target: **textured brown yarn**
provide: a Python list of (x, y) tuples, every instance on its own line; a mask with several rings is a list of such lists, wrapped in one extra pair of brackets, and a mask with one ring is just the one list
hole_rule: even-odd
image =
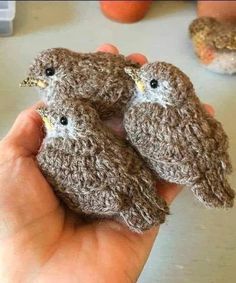
[[(145, 86), (145, 90), (143, 94), (136, 92), (140, 99), (134, 98), (130, 104), (124, 117), (124, 125), (129, 139), (131, 143), (146, 160), (149, 165), (157, 174), (157, 176), (171, 182), (187, 186), (191, 188), (196, 197), (208, 207), (233, 207), (234, 193), (227, 181), (226, 176), (232, 169), (228, 154), (228, 140), (221, 124), (208, 114), (201, 104), (195, 93), (192, 83), (186, 75), (173, 65), (161, 62), (143, 65), (137, 75)], [(152, 79), (156, 79), (159, 85), (156, 89), (152, 89), (149, 84)], [(160, 102), (154, 101), (150, 101), (150, 95), (152, 95), (152, 99), (158, 98)]]
[(195, 39), (194, 40), (199, 42), (200, 41), (204, 42), (207, 46), (214, 48), (218, 50), (236, 50), (236, 26), (227, 23), (223, 23), (213, 18), (209, 17), (201, 17), (196, 19), (190, 24), (189, 28), (190, 36)]
[[(101, 118), (105, 118), (116, 115), (123, 116), (123, 111), (125, 106), (132, 96), (131, 90), (134, 84), (131, 78), (124, 72), (124, 68), (128, 66), (133, 66), (137, 67), (138, 65), (127, 60), (121, 55), (115, 55), (108, 53), (99, 52), (95, 53), (78, 53), (62, 48), (53, 48), (41, 52), (36, 58), (30, 68), (28, 76), (37, 79), (41, 79), (48, 83), (47, 87), (40, 90), (43, 99), (47, 104), (61, 100), (66, 100), (71, 98), (75, 100), (82, 99), (89, 101), (98, 112)], [(55, 69), (55, 75), (48, 77), (45, 74), (45, 70), (52, 67)]]
[[(84, 102), (74, 101), (67, 100), (61, 103), (52, 104), (48, 107), (40, 110), (41, 115), (47, 118), (52, 127), (47, 133), (37, 157), (40, 168), (57, 193), (71, 209), (77, 212), (102, 217), (114, 217), (124, 222), (132, 230), (136, 232), (141, 232), (161, 223), (165, 222), (165, 217), (168, 212), (168, 207), (164, 200), (156, 194), (155, 178), (154, 174), (145, 166), (143, 161), (133, 149), (125, 142), (121, 140), (109, 131), (101, 122), (95, 110)], [(63, 125), (59, 122), (61, 117), (65, 117), (69, 120), (67, 125)]]

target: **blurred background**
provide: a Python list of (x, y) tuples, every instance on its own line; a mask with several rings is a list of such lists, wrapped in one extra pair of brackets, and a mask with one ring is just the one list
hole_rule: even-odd
[[(139, 22), (131, 24), (122, 24), (111, 21), (102, 15), (98, 1), (73, 1), (59, 2), (37, 1), (21, 1), (17, 3), (13, 37), (0, 37), (0, 137), (4, 136), (20, 111), (36, 102), (39, 98), (34, 89), (18, 88), (19, 83), (24, 79), (29, 65), (38, 52), (49, 47), (63, 47), (82, 52), (92, 52), (100, 45), (108, 42), (117, 46), (123, 54), (127, 55), (131, 53), (138, 52), (145, 54), (150, 61), (161, 60), (173, 63), (189, 75), (201, 100), (212, 105), (216, 111), (216, 118), (222, 122), (230, 140), (230, 151), (234, 168), (236, 168), (236, 81), (235, 76), (215, 74), (203, 68), (196, 59), (188, 35), (188, 25), (196, 16), (196, 2), (186, 1), (155, 1), (146, 16)], [(161, 229), (159, 237), (155, 244), (150, 257), (138, 282), (143, 283), (223, 283), (234, 283), (236, 275), (236, 208), (226, 211), (208, 210), (204, 208), (192, 197), (191, 192), (184, 190), (175, 202), (171, 209), (171, 215)], [(229, 178), (234, 188), (236, 187), (236, 173)]]

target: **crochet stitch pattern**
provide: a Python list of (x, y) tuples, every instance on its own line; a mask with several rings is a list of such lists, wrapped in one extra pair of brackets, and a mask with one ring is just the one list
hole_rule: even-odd
[(132, 147), (115, 135), (104, 126), (97, 113), (91, 106), (83, 102), (71, 100), (54, 103), (38, 110), (45, 124), (46, 130), (46, 135), (41, 147), (37, 156), (38, 163), (44, 175), (53, 187), (57, 195), (75, 212), (96, 217), (104, 217), (114, 218), (123, 222), (133, 231), (140, 233), (150, 228), (154, 225), (158, 225), (164, 222), (166, 216), (169, 212), (167, 204), (156, 192), (156, 178), (152, 171), (146, 167), (143, 161)]
[(187, 186), (191, 188), (196, 197), (208, 207), (232, 207), (234, 200), (234, 192), (228, 183), (226, 178), (227, 174), (231, 173), (232, 169), (228, 153), (228, 139), (220, 123), (207, 113), (196, 95), (192, 84), (189, 78), (175, 66), (164, 62), (156, 62), (147, 64), (138, 69), (127, 68), (126, 70), (136, 82), (135, 96), (129, 104), (124, 119), (124, 125), (129, 139), (131, 143), (145, 159), (151, 168), (156, 172), (157, 176), (167, 181)]
[(90, 102), (93, 107), (97, 110), (102, 119), (106, 119), (110, 117), (118, 116), (122, 117), (126, 105), (132, 95), (132, 91), (134, 84), (131, 78), (124, 72), (124, 68), (129, 66), (138, 67), (139, 65), (128, 60), (122, 55), (116, 55), (109, 53), (100, 52), (92, 53), (78, 53), (62, 48), (52, 48), (41, 52), (35, 59), (30, 68), (27, 79), (22, 82), (21, 86), (36, 86), (39, 90), (43, 101), (47, 104), (61, 100), (73, 99), (75, 100), (82, 99)]

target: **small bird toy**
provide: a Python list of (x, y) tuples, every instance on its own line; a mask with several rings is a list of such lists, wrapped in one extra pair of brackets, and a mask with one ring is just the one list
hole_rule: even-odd
[(126, 224), (130, 230), (140, 233), (164, 222), (166, 216), (169, 212), (167, 204), (161, 197), (157, 195), (156, 186), (156, 180), (155, 176), (132, 147), (116, 136), (104, 126), (97, 113), (91, 106), (86, 103), (77, 100), (76, 102), (72, 99), (47, 106), (38, 110), (44, 122), (46, 133), (44, 140), (37, 156), (38, 164), (44, 175), (54, 189), (56, 193), (66, 204), (69, 208), (78, 213), (95, 217), (116, 219)]
[(155, 62), (144, 65), (140, 69), (130, 68), (126, 68), (126, 72), (132, 77), (136, 84), (134, 91), (134, 96), (129, 104), (124, 117), (124, 124), (128, 138), (131, 143), (143, 157), (147, 163), (156, 173), (158, 177), (170, 182), (186, 186), (192, 189), (195, 196), (208, 207), (221, 207), (225, 208), (232, 207), (235, 195), (226, 178), (227, 174), (231, 173), (232, 169), (228, 153), (228, 139), (220, 123), (207, 113), (196, 95), (192, 84), (190, 80), (183, 72), (173, 65), (163, 62)]
[(196, 19), (190, 24), (189, 29), (190, 36), (192, 40), (193, 45), (195, 52), (199, 58), (201, 63), (209, 69), (215, 72), (219, 73), (228, 74), (232, 74), (236, 73), (236, 25), (220, 22), (213, 18), (207, 17), (201, 17)]
[(92, 53), (78, 53), (62, 48), (51, 48), (40, 53), (35, 59), (29, 69), (28, 77), (21, 83), (21, 87), (35, 87), (38, 89), (42, 99), (47, 104), (54, 103), (60, 101), (65, 101), (69, 99), (89, 101), (93, 107), (97, 110), (100, 116), (104, 120), (114, 116), (123, 117), (124, 108), (131, 97), (134, 84), (131, 78), (124, 72), (124, 68), (129, 66), (138, 67), (139, 65), (128, 60), (122, 55), (116, 55), (109, 53), (100, 52)]

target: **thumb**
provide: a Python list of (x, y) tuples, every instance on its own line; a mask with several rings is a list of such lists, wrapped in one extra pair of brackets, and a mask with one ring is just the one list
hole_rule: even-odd
[(4, 140), (9, 144), (20, 149), (26, 155), (32, 155), (36, 154), (41, 144), (44, 135), (42, 121), (40, 115), (35, 110), (44, 104), (41, 101), (33, 106), (21, 112), (16, 119), (12, 127), (7, 135)]

